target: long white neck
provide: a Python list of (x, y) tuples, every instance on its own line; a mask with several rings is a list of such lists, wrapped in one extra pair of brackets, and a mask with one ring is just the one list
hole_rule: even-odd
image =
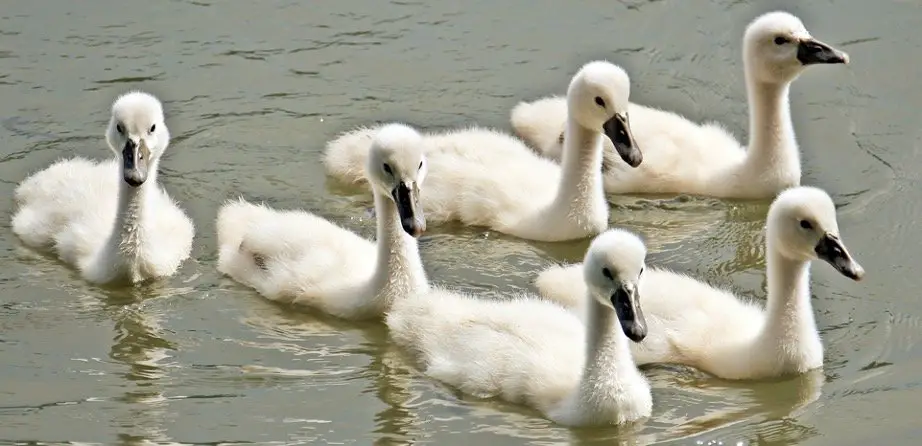
[(773, 242), (770, 238), (767, 244), (767, 269), (768, 287), (767, 318), (759, 340), (765, 351), (777, 354), (777, 361), (797, 361), (801, 359), (802, 354), (797, 347), (806, 346), (814, 347), (818, 342), (818, 333), (810, 299), (809, 284), (809, 262), (788, 258), (773, 246)]
[(150, 164), (146, 180), (143, 184), (137, 187), (131, 187), (124, 180), (122, 170), (118, 169), (118, 198), (117, 210), (111, 233), (105, 247), (113, 275), (127, 275), (132, 281), (142, 278), (139, 259), (141, 255), (145, 236), (145, 213), (149, 208), (148, 204), (153, 196), (157, 191), (157, 176), (158, 160), (154, 160)]
[(748, 175), (753, 175), (757, 178), (766, 172), (780, 173), (788, 179), (799, 181), (801, 172), (799, 151), (790, 115), (789, 96), (790, 82), (768, 83), (754, 78), (747, 70), (747, 91), (749, 104), (750, 128), (749, 144), (745, 166), (749, 170)]
[(377, 292), (374, 305), (381, 312), (389, 310), (395, 299), (428, 289), (428, 284), (419, 253), (417, 240), (403, 230), (395, 203), (375, 190), (374, 193), (375, 209), (377, 217), (377, 267), (371, 283), (372, 287)]
[(590, 223), (579, 221), (602, 212), (607, 216), (608, 211), (604, 193), (601, 169), (602, 163), (602, 136), (599, 131), (585, 128), (570, 117), (568, 120), (562, 156), (560, 185), (554, 206), (559, 215), (566, 215), (571, 219), (575, 219), (583, 225)]
[(579, 384), (577, 400), (586, 418), (596, 414), (612, 412), (612, 401), (625, 401), (622, 392), (637, 385), (632, 378), (638, 375), (631, 353), (629, 341), (624, 334), (613, 309), (606, 307), (590, 295), (586, 315), (586, 355), (583, 373)]

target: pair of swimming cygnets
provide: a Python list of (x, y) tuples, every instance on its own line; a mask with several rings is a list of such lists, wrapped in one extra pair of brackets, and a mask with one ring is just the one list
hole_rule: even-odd
[[(377, 222), (376, 244), (304, 211), (280, 211), (238, 200), (224, 205), (218, 213), (219, 270), (275, 301), (291, 302), (347, 319), (384, 318), (395, 341), (417, 355), (428, 375), (478, 397), (497, 397), (535, 407), (551, 420), (570, 425), (623, 423), (651, 415), (651, 389), (636, 365), (656, 362), (686, 364), (727, 379), (755, 379), (803, 372), (822, 365), (822, 348), (809, 299), (809, 262), (822, 258), (847, 277), (859, 281), (864, 271), (841, 242), (833, 201), (822, 190), (797, 186), (801, 172), (787, 105), (787, 86), (807, 64), (846, 62), (846, 55), (811, 38), (799, 20), (786, 13), (769, 13), (755, 20), (747, 29), (744, 45), (752, 118), (752, 141), (747, 151), (716, 125), (698, 126), (677, 115), (630, 104), (628, 74), (608, 62), (589, 62), (572, 79), (565, 100), (550, 99), (518, 106), (512, 114), (516, 129), (545, 155), (538, 155), (517, 139), (480, 128), (427, 136), (402, 123), (359, 129), (330, 142), (324, 159), (329, 173), (342, 180), (367, 182), (374, 196)], [(15, 191), (19, 208), (13, 218), (13, 230), (30, 246), (52, 248), (91, 282), (138, 281), (172, 275), (190, 252), (194, 225), (156, 183), (157, 164), (170, 139), (160, 103), (152, 96), (134, 91), (115, 100), (106, 138), (117, 159), (99, 164), (79, 158), (62, 161), (26, 179)], [(636, 235), (608, 227), (606, 192), (683, 192), (716, 196), (775, 197), (767, 217), (768, 304), (765, 309), (681, 274), (645, 266), (646, 247)], [(433, 287), (427, 282), (416, 240), (429, 223), (453, 220), (529, 239), (555, 241), (595, 236), (581, 265), (553, 267), (537, 276), (538, 295), (494, 300)], [(611, 147), (621, 158), (603, 163), (603, 147)], [(551, 160), (559, 144), (560, 166)]]

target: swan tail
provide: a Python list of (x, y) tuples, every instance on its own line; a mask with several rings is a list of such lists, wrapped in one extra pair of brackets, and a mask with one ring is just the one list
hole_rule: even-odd
[(251, 234), (251, 230), (257, 222), (268, 217), (269, 209), (263, 205), (252, 204), (241, 198), (227, 202), (219, 211), (216, 222), (219, 251), (218, 270), (243, 283), (250, 283), (245, 277), (265, 271), (267, 258), (259, 253), (253, 252), (247, 248), (246, 238)]
[(531, 102), (522, 102), (515, 106), (511, 113), (511, 124), (515, 133), (539, 154), (546, 157), (554, 159), (559, 158), (562, 144), (563, 133), (567, 118), (567, 110), (565, 98), (553, 96), (544, 98)]
[(21, 238), (26, 245), (37, 247), (49, 246), (53, 241), (53, 237), (58, 228), (58, 226), (53, 219), (49, 219), (47, 214), (32, 206), (27, 206), (19, 209), (13, 217), (12, 222), (12, 231)]
[(543, 299), (556, 303), (568, 309), (574, 309), (579, 307), (584, 295), (581, 265), (557, 265), (549, 268), (540, 273), (535, 280), (534, 284)]
[(378, 126), (368, 127), (363, 126), (344, 133), (327, 143), (322, 161), (328, 174), (341, 181), (348, 183), (358, 184), (365, 181), (364, 174), (365, 165), (374, 136), (378, 130)]

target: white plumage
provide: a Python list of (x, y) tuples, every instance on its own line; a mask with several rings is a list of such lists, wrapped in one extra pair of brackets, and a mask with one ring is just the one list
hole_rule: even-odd
[(418, 205), (418, 192), (426, 175), (420, 135), (411, 128), (397, 123), (380, 128), (375, 136), (366, 165), (366, 175), (373, 189), (377, 219), (377, 244), (308, 212), (291, 210), (279, 211), (240, 200), (230, 202), (220, 209), (217, 219), (219, 254), (218, 269), (235, 280), (252, 287), (268, 299), (306, 306), (346, 319), (379, 318), (395, 299), (428, 288), (426, 277), (420, 260), (416, 239), (425, 229), (423, 211)]
[[(809, 286), (810, 261), (820, 258), (828, 262), (844, 275), (854, 280), (860, 280), (865, 271), (850, 255), (840, 239), (834, 204), (828, 195), (818, 188), (798, 187), (782, 192), (771, 206), (767, 220), (767, 256), (768, 300), (765, 308), (682, 274), (662, 269), (651, 269), (643, 274), (640, 285), (640, 295), (649, 328), (647, 338), (632, 347), (636, 363), (677, 363), (692, 366), (725, 379), (754, 379), (801, 373), (822, 366), (823, 351), (813, 314)], [(581, 282), (579, 265), (551, 267), (539, 275), (536, 284), (542, 296), (573, 310), (577, 314), (585, 310), (579, 296), (585, 290)]]
[[(607, 193), (683, 193), (721, 197), (752, 198), (770, 198), (785, 188), (800, 184), (801, 173), (800, 156), (791, 120), (788, 94), (790, 85), (807, 66), (814, 64), (847, 63), (848, 55), (813, 39), (800, 20), (787, 12), (772, 12), (758, 17), (748, 27), (743, 40), (743, 54), (750, 112), (750, 136), (748, 148), (743, 146), (718, 123), (697, 124), (675, 113), (635, 104), (628, 107), (634, 137), (644, 152), (644, 163), (635, 170), (620, 162), (612, 154), (611, 147), (605, 147), (604, 182)], [(532, 102), (521, 102), (511, 112), (511, 123), (517, 134), (540, 153), (551, 159), (559, 159), (567, 114), (565, 100), (560, 97), (548, 97)]]
[[(599, 233), (608, 226), (608, 205), (603, 192), (600, 168), (603, 133), (616, 142), (615, 146), (626, 160), (634, 165), (641, 163), (641, 155), (630, 136), (630, 129), (624, 116), (629, 96), (629, 78), (623, 70), (607, 62), (593, 62), (584, 66), (573, 78), (568, 89), (568, 104), (572, 118), (568, 124), (574, 137), (568, 140), (562, 167), (535, 154), (518, 139), (492, 130), (477, 128), (423, 136), (432, 178), (422, 199), (430, 222), (459, 221), (467, 225), (484, 227), (526, 239), (549, 241), (559, 241), (582, 238)], [(328, 173), (342, 181), (360, 183), (359, 168), (367, 157), (370, 138), (375, 128), (359, 128), (328, 143), (324, 159)]]
[(628, 336), (635, 340), (643, 339), (645, 328), (635, 292), (639, 273), (643, 267), (645, 248), (636, 236), (621, 230), (609, 230), (595, 238), (586, 255), (584, 277), (588, 285), (583, 285), (588, 325), (584, 325), (574, 314), (555, 304), (526, 296), (497, 301), (438, 289), (395, 302), (386, 320), (395, 342), (417, 355), (427, 375), (477, 397), (497, 397), (534, 408), (553, 421), (567, 425), (618, 424), (650, 416), (652, 403), (649, 385), (632, 361)]
[(189, 255), (194, 234), (194, 224), (157, 183), (158, 163), (169, 143), (170, 134), (165, 124), (161, 103), (154, 97), (140, 92), (131, 92), (117, 98), (112, 107), (112, 114), (106, 134), (106, 142), (117, 157), (110, 160), (98, 162), (78, 157), (59, 161), (25, 179), (16, 189), (15, 196), (18, 208), (12, 219), (13, 231), (29, 246), (36, 248), (51, 248), (65, 263), (75, 266), (86, 280), (96, 283), (128, 282), (135, 283), (149, 279), (172, 275)]

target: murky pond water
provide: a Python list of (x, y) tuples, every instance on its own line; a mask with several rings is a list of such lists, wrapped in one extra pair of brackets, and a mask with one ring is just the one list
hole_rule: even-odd
[[(654, 400), (653, 418), (633, 428), (564, 429), (513, 406), (473, 400), (423, 378), (390, 342), (380, 323), (353, 324), (275, 306), (215, 271), (214, 217), (220, 202), (239, 195), (284, 207), (303, 207), (371, 237), (374, 226), (367, 198), (329, 184), (318, 161), (324, 143), (339, 132), (368, 122), (398, 120), (433, 129), (478, 123), (508, 129), (508, 113), (516, 101), (564, 91), (570, 75), (585, 61), (605, 57), (625, 67), (632, 76), (634, 101), (726, 123), (735, 134), (745, 137), (747, 118), (739, 43), (746, 23), (767, 7), (738, 1), (506, 2), (246, 1), (105, 1), (89, 2), (4, 2), (0, 13), (0, 193), (8, 198), (25, 175), (65, 155), (108, 156), (102, 137), (112, 99), (129, 88), (147, 89), (163, 99), (174, 140), (162, 165), (162, 182), (190, 213), (199, 228), (192, 258), (174, 279), (132, 290), (92, 287), (52, 258), (24, 249), (3, 219), (0, 241), (0, 442), (191, 443), (340, 443), (525, 444), (619, 442), (694, 444), (914, 444), (922, 430), (918, 408), (922, 393), (918, 246), (922, 238), (914, 223), (922, 217), (920, 146), (922, 7), (915, 2), (834, 0), (809, 5), (786, 0), (779, 5), (800, 16), (814, 35), (851, 53), (851, 65), (812, 68), (794, 84), (791, 102), (805, 167), (804, 183), (826, 188), (839, 206), (839, 224), (850, 249), (868, 271), (865, 282), (848, 282), (824, 264), (814, 267), (814, 304), (827, 351), (825, 369), (801, 377), (770, 382), (732, 383), (684, 369), (650, 368)], [(613, 197), (612, 223), (640, 231), (651, 243), (651, 262), (690, 272), (760, 300), (765, 297), (762, 226), (768, 203), (698, 199)], [(549, 262), (579, 260), (588, 243), (540, 244), (456, 226), (432, 227), (420, 244), (432, 280), (463, 289), (501, 292), (528, 289), (536, 272)], [(12, 199), (0, 201), (4, 216), (12, 213)]]

